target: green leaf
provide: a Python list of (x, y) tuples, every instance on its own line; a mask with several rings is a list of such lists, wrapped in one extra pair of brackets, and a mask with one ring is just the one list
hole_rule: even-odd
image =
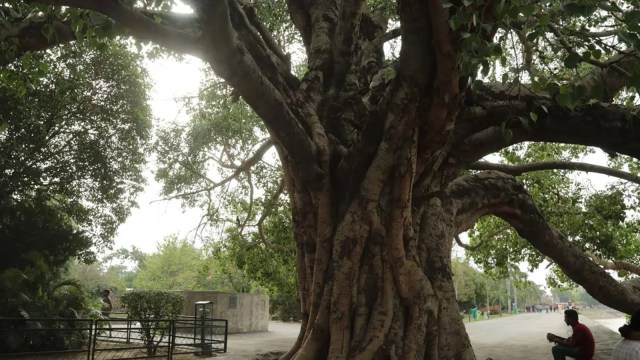
[(581, 57), (578, 53), (572, 52), (565, 58), (564, 62), (564, 66), (567, 68), (572, 69), (576, 68), (581, 59)]
[(559, 93), (562, 94), (571, 94), (573, 91), (572, 87), (569, 85), (564, 84), (560, 86)]
[(625, 23), (630, 24), (637, 25), (640, 21), (640, 10), (631, 10), (633, 11), (626, 12), (624, 16), (624, 19)]
[(5, 122), (4, 122), (0, 124), (0, 134), (1, 134), (6, 131), (7, 131), (9, 127), (9, 123)]
[(525, 129), (530, 131), (531, 129), (530, 125), (529, 124), (529, 119), (526, 118), (522, 116), (519, 116), (518, 118), (522, 125)]
[(530, 112), (530, 114), (529, 114), (531, 119), (534, 123), (537, 122), (538, 118), (538, 115), (534, 112)]
[(573, 109), (574, 105), (572, 101), (571, 95), (567, 94), (559, 93), (561, 94), (556, 95), (555, 99), (559, 105), (572, 109)]
[(623, 10), (614, 3), (606, 2), (598, 2), (597, 5), (600, 9), (610, 12), (620, 12)]
[(551, 19), (549, 15), (545, 13), (539, 16), (538, 22), (541, 26), (545, 26), (549, 24), (551, 21)]
[(537, 8), (536, 5), (532, 4), (527, 4), (529, 5), (524, 5), (520, 7), (520, 12), (523, 16), (528, 17), (534, 14), (535, 13)]
[(541, 34), (537, 31), (532, 31), (534, 32), (529, 33), (526, 37), (528, 41), (535, 41), (540, 35)]
[(552, 95), (554, 95), (560, 92), (560, 85), (554, 82), (550, 82), (546, 87), (548, 92)]
[(482, 88), (484, 84), (482, 80), (478, 79), (477, 79), (475, 80), (474, 80), (471, 86), (472, 91), (473, 90), (477, 90), (482, 89)]
[(508, 142), (513, 138), (513, 132), (509, 129), (506, 126), (506, 122), (503, 122), (501, 125), (501, 130), (503, 138)]
[(598, 84), (593, 85), (590, 90), (590, 97), (594, 99), (601, 100), (603, 100), (604, 96), (604, 89), (603, 85), (598, 83)]
[(52, 25), (47, 23), (48, 24), (43, 25), (41, 32), (48, 40), (52, 40), (51, 39), (54, 33), (54, 30)]
[(623, 42), (629, 45), (632, 45), (638, 41), (639, 39), (637, 34), (629, 32), (620, 32), (622, 33), (618, 34), (618, 38)]
[(585, 86), (583, 85), (579, 85), (575, 87), (574, 92), (576, 98), (581, 99), (582, 99), (586, 97), (588, 93), (588, 88)]
[(599, 49), (595, 49), (591, 51), (591, 56), (592, 54), (593, 58), (598, 60), (601, 59), (602, 55), (602, 51)]

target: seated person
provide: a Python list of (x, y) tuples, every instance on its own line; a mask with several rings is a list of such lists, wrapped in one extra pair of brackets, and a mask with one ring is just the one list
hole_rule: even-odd
[(623, 338), (615, 346), (613, 350), (612, 360), (635, 360), (640, 359), (640, 309), (631, 316), (629, 323), (619, 328), (619, 332)]
[(552, 352), (554, 360), (564, 360), (568, 357), (580, 360), (592, 360), (595, 350), (595, 343), (593, 335), (588, 327), (578, 321), (578, 314), (576, 310), (570, 309), (564, 311), (564, 320), (567, 325), (573, 327), (573, 332), (572, 336), (566, 339), (551, 333), (547, 333), (547, 339), (551, 342), (557, 343), (552, 348)]

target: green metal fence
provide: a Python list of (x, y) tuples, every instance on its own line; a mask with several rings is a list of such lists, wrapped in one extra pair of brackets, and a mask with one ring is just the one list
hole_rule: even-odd
[(208, 355), (227, 351), (228, 320), (182, 316), (176, 319), (158, 319), (148, 320), (117, 317), (116, 313), (113, 318), (93, 320), (89, 319), (0, 319), (0, 359), (16, 359), (39, 356), (46, 358), (61, 354), (70, 359), (104, 360), (111, 359), (143, 359), (154, 358), (171, 359), (178, 354), (193, 354)]

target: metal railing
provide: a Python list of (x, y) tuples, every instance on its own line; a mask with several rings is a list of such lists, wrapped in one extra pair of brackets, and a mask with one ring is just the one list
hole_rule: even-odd
[(155, 319), (151, 320), (111, 317), (107, 319), (0, 319), (0, 359), (13, 359), (46, 355), (69, 355), (64, 358), (89, 360), (162, 358), (169, 359), (178, 354), (188, 354), (211, 355), (216, 352), (227, 352), (228, 321), (224, 319), (200, 318), (181, 316), (176, 319)]

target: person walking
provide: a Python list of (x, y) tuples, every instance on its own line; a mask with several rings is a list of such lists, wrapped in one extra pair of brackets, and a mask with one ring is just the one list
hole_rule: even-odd
[(572, 327), (573, 331), (572, 336), (567, 339), (551, 333), (547, 333), (547, 340), (556, 344), (552, 348), (552, 353), (554, 360), (564, 360), (568, 357), (580, 360), (592, 360), (595, 352), (595, 341), (591, 331), (587, 326), (579, 322), (579, 317), (577, 311), (572, 309), (564, 310), (564, 320), (567, 325)]
[(612, 356), (612, 360), (635, 360), (640, 359), (640, 309), (631, 316), (629, 323), (622, 326), (618, 330), (623, 338), (614, 347)]
[(101, 312), (104, 318), (107, 319), (106, 324), (108, 325), (109, 333), (110, 338), (112, 335), (112, 329), (113, 331), (112, 325), (109, 319), (110, 319), (110, 315), (112, 310), (113, 310), (113, 305), (112, 301), (110, 297), (111, 292), (107, 289), (105, 289), (102, 293), (102, 297), (101, 299), (102, 303)]

